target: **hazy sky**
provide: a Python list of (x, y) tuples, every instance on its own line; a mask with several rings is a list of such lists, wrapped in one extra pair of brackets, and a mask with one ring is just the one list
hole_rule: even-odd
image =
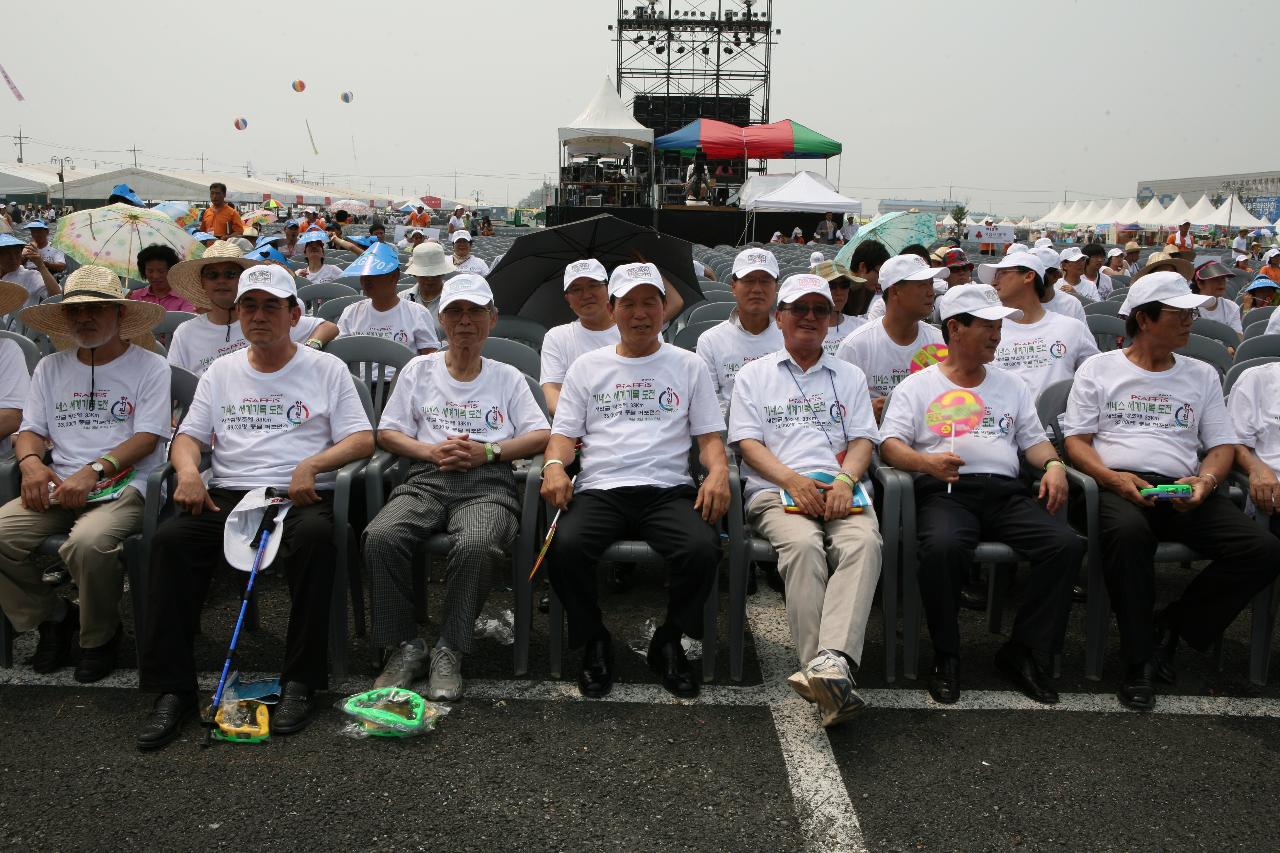
[[(492, 203), (514, 202), (557, 169), (556, 128), (575, 117), (617, 61), (607, 27), (617, 12), (612, 0), (503, 0), (350, 4), (323, 0), (235, 5), (162, 0), (65, 0), (53, 5), (7, 3), (7, 44), (0, 60), (26, 98), (21, 104), (0, 89), (0, 134), (27, 133), (26, 162), (69, 155), (81, 163), (131, 163), (135, 144), (140, 165), (198, 168), (202, 151), (208, 168), (277, 176), (285, 169), (405, 194), (448, 195), (478, 190)], [(1217, 5), (1171, 0), (1100, 0), (960, 3), (902, 0), (776, 0), (771, 119), (791, 118), (844, 143), (845, 155), (829, 164), (829, 177), (854, 197), (945, 198), (951, 183), (953, 198), (1015, 214), (1043, 212), (1068, 189), (1070, 198), (1132, 195), (1138, 180), (1277, 169), (1280, 125), (1273, 111), (1280, 79), (1280, 0), (1241, 0)], [(310, 120), (320, 154), (312, 153), (303, 121)], [(308, 85), (301, 95), (289, 88), (295, 77)], [(237, 116), (249, 120), (245, 132), (232, 127)], [(353, 104), (340, 103), (343, 90), (355, 92)]]

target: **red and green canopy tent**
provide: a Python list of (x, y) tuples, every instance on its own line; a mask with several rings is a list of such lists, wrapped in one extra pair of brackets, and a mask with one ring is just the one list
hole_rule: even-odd
[(826, 159), (841, 153), (843, 147), (840, 143), (791, 120), (783, 120), (769, 124), (740, 127), (713, 119), (697, 119), (687, 125), (655, 140), (655, 148), (662, 150), (678, 150), (689, 153), (700, 147), (709, 159)]

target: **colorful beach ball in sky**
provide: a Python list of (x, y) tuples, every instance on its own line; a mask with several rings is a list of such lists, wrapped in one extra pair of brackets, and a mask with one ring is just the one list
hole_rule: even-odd
[(293, 90), (296, 92), (301, 92), (305, 90), (306, 86), (305, 81), (298, 79), (300, 80), (294, 80), (291, 85)]
[(341, 93), (340, 100), (344, 103), (351, 103), (354, 98), (354, 93), (348, 90)]
[(238, 118), (234, 121), (234, 125), (237, 130), (242, 130), (246, 129), (248, 124), (247, 119), (242, 117)]

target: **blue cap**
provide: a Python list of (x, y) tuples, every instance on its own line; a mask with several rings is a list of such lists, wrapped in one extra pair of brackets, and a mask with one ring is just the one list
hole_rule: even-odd
[(292, 227), (300, 227), (298, 221), (295, 219), (289, 219), (285, 221), (284, 226), (285, 228)]
[(318, 242), (322, 244), (326, 244), (329, 238), (326, 232), (319, 230), (313, 230), (305, 233), (298, 238), (296, 245), (300, 247), (313, 242)]
[(280, 234), (276, 234), (274, 235), (263, 235), (258, 238), (255, 244), (255, 248), (260, 248), (266, 245), (272, 245), (284, 240), (284, 236)]
[(145, 207), (144, 201), (133, 191), (129, 185), (122, 183), (113, 187), (108, 199), (108, 203), (118, 200), (139, 207)]
[[(1266, 288), (1280, 288), (1280, 284), (1276, 282), (1264, 275), (1258, 274), (1249, 285), (1244, 288), (1242, 292), (1246, 292), (1257, 289)], [(0, 243), (0, 247), (6, 244)]]
[(341, 277), (348, 278), (369, 275), (383, 275), (400, 270), (400, 262), (399, 255), (395, 248), (378, 240), (354, 261), (344, 272)]
[(208, 232), (198, 231), (198, 230), (191, 233), (192, 238), (198, 242), (202, 242), (206, 240), (217, 240), (216, 235)]
[(3, 248), (11, 246), (20, 246), (25, 247), (28, 243), (14, 237), (10, 234), (4, 233), (6, 234), (0, 234), (0, 248)]
[(251, 252), (245, 253), (244, 258), (252, 260), (271, 261), (287, 265), (287, 260), (284, 255), (270, 245), (260, 246)]
[(42, 219), (35, 219), (23, 225), (22, 228), (28, 231), (35, 228), (48, 230), (48, 226)]
[(355, 237), (350, 238), (350, 241), (363, 247), (368, 248), (375, 243), (380, 242), (379, 238), (370, 234), (369, 236)]

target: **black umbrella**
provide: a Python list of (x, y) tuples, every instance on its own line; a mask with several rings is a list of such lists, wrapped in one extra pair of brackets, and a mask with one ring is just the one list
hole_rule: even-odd
[(518, 237), (488, 277), (499, 313), (520, 316), (540, 323), (548, 328), (572, 321), (576, 318), (563, 297), (563, 273), (566, 264), (594, 257), (610, 270), (621, 264), (641, 261), (654, 263), (681, 295), (686, 306), (705, 299), (698, 285), (692, 262), (692, 245), (687, 241), (627, 222), (611, 215), (603, 214), (573, 223), (546, 229)]

